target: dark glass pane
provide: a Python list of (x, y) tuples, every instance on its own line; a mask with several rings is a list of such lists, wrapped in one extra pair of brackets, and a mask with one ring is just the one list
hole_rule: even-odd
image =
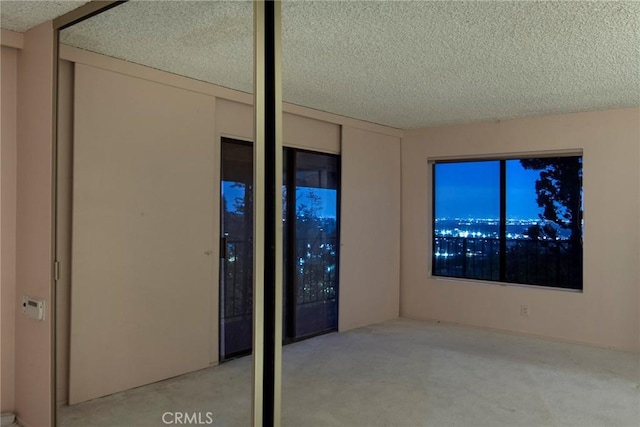
[[(337, 329), (338, 201), (339, 157), (332, 155), (284, 149), (283, 156), (283, 293), (283, 338), (288, 342)], [(222, 230), (224, 238), (221, 271), (220, 317), (221, 355), (222, 360), (250, 352), (252, 344), (252, 323), (253, 251), (252, 247), (253, 213), (253, 152), (251, 143), (223, 138), (222, 155)]]
[(338, 157), (331, 155), (297, 151), (295, 160), (296, 168), (295, 206), (296, 230), (295, 245), (296, 249), (295, 282), (295, 338), (312, 335), (337, 328), (337, 309), (338, 279), (337, 275), (338, 253)]
[(220, 326), (220, 354), (222, 360), (241, 354), (250, 352), (252, 344), (252, 301), (253, 279), (253, 152), (251, 144), (222, 138), (222, 181), (221, 185), (222, 205), (221, 227), (223, 240), (221, 247)]
[(578, 289), (582, 289), (582, 199), (582, 158), (578, 156), (558, 157), (519, 159), (506, 161), (507, 240), (506, 269), (506, 278), (509, 282)]
[(289, 310), (287, 309), (289, 302), (289, 292), (287, 285), (289, 281), (290, 255), (288, 240), (290, 235), (288, 217), (288, 194), (287, 189), (289, 176), (288, 172), (289, 168), (289, 158), (292, 153), (290, 148), (283, 148), (283, 158), (282, 201), (283, 207), (282, 211), (283, 215), (283, 240), (282, 244), (283, 250), (283, 315), (282, 330), (283, 342), (287, 342), (288, 334), (288, 326), (291, 321)]
[(434, 165), (434, 201), (435, 207), (433, 256), (432, 271), (433, 275), (491, 280), (499, 280), (500, 226), (500, 161), (482, 161), (474, 162), (440, 163)]

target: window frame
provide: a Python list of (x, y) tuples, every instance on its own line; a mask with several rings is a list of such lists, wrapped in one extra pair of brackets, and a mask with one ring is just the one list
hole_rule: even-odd
[[(428, 166), (431, 170), (430, 200), (431, 206), (431, 220), (429, 268), (429, 277), (436, 280), (455, 281), (469, 281), (476, 283), (544, 289), (584, 293), (584, 239), (581, 239), (580, 255), (581, 273), (579, 284), (579, 288), (517, 282), (507, 280), (507, 273), (507, 231), (507, 171), (506, 162), (512, 160), (535, 159), (570, 157), (580, 157), (582, 166), (580, 179), (581, 201), (583, 208), (581, 212), (581, 231), (584, 238), (584, 155), (583, 151), (569, 151), (564, 150), (540, 153), (532, 152), (496, 156), (498, 155), (433, 158), (428, 159)], [(499, 210), (500, 214), (499, 220), (499, 279), (495, 280), (484, 278), (480, 279), (466, 276), (442, 275), (436, 274), (436, 218), (436, 198), (437, 190), (436, 168), (437, 164), (487, 162), (494, 161), (499, 162)]]

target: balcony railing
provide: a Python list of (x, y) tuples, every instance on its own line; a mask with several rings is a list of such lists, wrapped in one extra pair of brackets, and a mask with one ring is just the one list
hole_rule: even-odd
[[(335, 302), (337, 295), (337, 246), (336, 237), (323, 237), (310, 239), (301, 238), (296, 240), (297, 255), (294, 260), (296, 262), (297, 306), (324, 304), (328, 302)], [(223, 263), (225, 277), (224, 284), (224, 308), (223, 319), (229, 320), (251, 316), (252, 312), (253, 269), (251, 241), (241, 241), (227, 240), (227, 256)], [(285, 274), (290, 269), (284, 268)]]
[(311, 239), (296, 239), (297, 257), (297, 305), (320, 303), (335, 300), (336, 296), (337, 272), (337, 257), (336, 238), (332, 237), (322, 236), (321, 240), (317, 238)]
[(227, 240), (227, 256), (223, 261), (223, 268), (225, 277), (223, 283), (223, 312), (220, 317), (225, 320), (232, 320), (240, 318), (251, 318), (253, 310), (253, 302), (252, 298), (253, 292), (253, 249), (251, 241), (239, 241)]
[[(490, 238), (434, 237), (433, 275), (455, 277), (556, 287), (582, 289), (582, 248), (573, 244), (568, 240), (546, 240), (506, 239), (506, 253), (500, 254), (500, 239)], [(500, 270), (501, 256), (505, 257), (505, 271), (503, 277)]]

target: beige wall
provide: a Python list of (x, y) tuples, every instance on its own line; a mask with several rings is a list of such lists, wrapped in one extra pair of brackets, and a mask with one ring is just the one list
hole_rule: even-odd
[(75, 65), (72, 268), (69, 403), (76, 403), (208, 367), (211, 359), (217, 359), (217, 327), (211, 324), (211, 309), (217, 314), (217, 257), (213, 250), (219, 244), (213, 229), (217, 227), (214, 179), (215, 147), (215, 98), (192, 92), (83, 65)]
[(0, 266), (1, 332), (2, 336), (1, 349), (1, 412), (12, 412), (14, 404), (15, 319), (17, 302), (16, 297), (16, 258), (15, 254), (16, 240), (16, 195), (17, 179), (16, 175), (17, 145), (17, 49), (2, 46), (1, 54), (0, 123), (1, 135), (0, 162)]
[(52, 409), (52, 372), (51, 368), (52, 340), (51, 320), (54, 312), (51, 302), (52, 282), (52, 171), (53, 63), (53, 38), (52, 23), (48, 22), (35, 27), (24, 34), (24, 45), (18, 56), (18, 136), (17, 159), (17, 192), (16, 295), (19, 301), (23, 295), (44, 299), (46, 312), (44, 321), (38, 321), (24, 317), (21, 313), (16, 316), (15, 345), (15, 394), (14, 409), (22, 425), (29, 427), (47, 426), (51, 423)]
[[(640, 351), (640, 319), (639, 315), (640, 281), (639, 259), (640, 235), (639, 218), (640, 188), (640, 108), (530, 118), (489, 123), (436, 127), (405, 131), (402, 147), (402, 262), (401, 315), (414, 318), (438, 320), (498, 329), (627, 350)], [(431, 209), (430, 198), (431, 179), (428, 162), (432, 158), (458, 158), (462, 156), (488, 156), (547, 151), (584, 149), (584, 293), (434, 278), (430, 276)], [(520, 304), (529, 305), (530, 317), (520, 317)]]
[(221, 98), (216, 98), (216, 120), (219, 136), (234, 138), (250, 141), (254, 140), (253, 115), (253, 107), (250, 105)]
[[(75, 63), (81, 63), (103, 69), (147, 80), (178, 87), (200, 93), (214, 96), (218, 99), (230, 101), (248, 106), (252, 104), (254, 98), (251, 94), (238, 91), (177, 75), (168, 73), (140, 65), (68, 46), (60, 45), (60, 58)], [(402, 130), (356, 119), (283, 102), (283, 112), (287, 115), (291, 115), (339, 126), (348, 126), (354, 128), (396, 137), (402, 137)], [(290, 139), (287, 134), (293, 135), (297, 127), (295, 123), (289, 124), (283, 122), (285, 145)], [(304, 132), (302, 140), (314, 140), (315, 136)]]
[(399, 313), (400, 239), (400, 138), (344, 126), (342, 131), (341, 182), (340, 267), (339, 330), (344, 331), (398, 317)]
[[(336, 124), (288, 113), (283, 113), (283, 145), (285, 146), (330, 153), (340, 153), (340, 126)], [(252, 105), (242, 103), (221, 98), (217, 98), (217, 111), (216, 121), (218, 125), (219, 136), (233, 137), (245, 140), (253, 140), (253, 109)]]
[(56, 283), (56, 356), (57, 360), (56, 373), (56, 396), (57, 402), (66, 403), (68, 398), (70, 307), (71, 275), (71, 239), (66, 237), (71, 236), (72, 219), (71, 214), (73, 163), (73, 103), (74, 69), (73, 64), (67, 61), (60, 61), (59, 66), (58, 126), (57, 157), (58, 161), (57, 176), (57, 234), (61, 237), (56, 239), (56, 257), (60, 264), (59, 271), (59, 279)]
[(323, 152), (339, 154), (341, 150), (340, 142), (341, 140), (341, 129), (339, 125), (296, 115), (285, 113), (283, 115), (283, 145), (287, 147), (292, 147)]

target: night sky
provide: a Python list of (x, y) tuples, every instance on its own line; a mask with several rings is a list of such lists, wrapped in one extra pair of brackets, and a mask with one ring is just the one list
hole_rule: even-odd
[[(308, 199), (309, 191), (312, 191), (315, 195), (320, 197), (321, 203), (317, 212), (318, 217), (322, 217), (335, 218), (337, 213), (337, 191), (334, 189), (299, 187), (297, 189), (297, 203), (299, 207), (302, 204), (311, 205), (312, 201)], [(244, 195), (244, 188), (232, 182), (223, 181), (222, 186), (222, 192), (227, 204), (227, 209), (233, 213), (235, 210), (235, 199)]]
[[(499, 161), (474, 162), (444, 163), (436, 164), (436, 218), (499, 218)], [(507, 171), (507, 217), (517, 219), (537, 219), (541, 210), (536, 203), (535, 183), (541, 171), (524, 170), (519, 160), (510, 160), (506, 163)], [(321, 217), (336, 217), (336, 190), (313, 188), (312, 191), (322, 199), (322, 206), (317, 213)], [(223, 192), (229, 210), (234, 211), (234, 199), (243, 195), (243, 188), (233, 187), (231, 182), (223, 182)], [(311, 202), (305, 197), (309, 189), (304, 187), (298, 187), (298, 205)]]
[[(436, 218), (499, 218), (500, 199), (499, 194), (499, 179), (500, 161), (495, 161), (477, 162), (443, 163), (436, 165)], [(535, 182), (541, 172), (525, 170), (521, 165), (519, 160), (510, 160), (506, 162), (507, 172), (507, 217), (517, 219), (536, 219), (541, 210), (536, 203)]]

